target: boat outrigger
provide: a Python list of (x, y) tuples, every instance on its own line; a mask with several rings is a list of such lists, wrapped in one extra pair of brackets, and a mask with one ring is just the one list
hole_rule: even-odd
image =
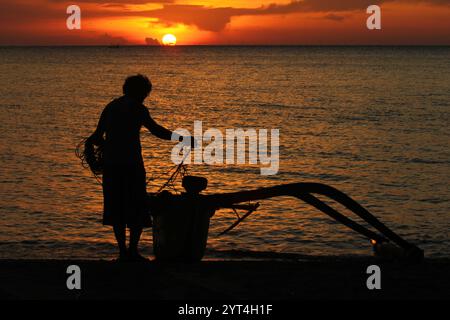
[[(206, 178), (191, 176), (183, 176), (182, 184), (186, 192), (179, 194), (172, 193), (167, 190), (161, 190), (157, 193), (149, 194), (149, 202), (150, 212), (153, 217), (153, 239), (154, 253), (157, 260), (168, 261), (199, 261), (203, 258), (206, 248), (210, 218), (220, 209), (231, 208), (237, 215), (237, 221), (220, 234), (228, 232), (239, 224), (259, 207), (259, 203), (249, 204), (241, 204), (246, 202), (266, 199), (281, 196), (291, 196), (301, 200), (318, 209), (332, 218), (369, 239), (376, 255), (399, 259), (415, 262), (421, 261), (425, 253), (415, 245), (408, 242), (390, 229), (358, 203), (347, 195), (331, 186), (319, 183), (294, 183), (237, 192), (202, 195), (201, 191), (205, 190), (208, 182)], [(315, 196), (316, 195), (325, 196), (341, 204), (375, 228), (379, 233), (373, 231), (345, 216)], [(241, 217), (236, 210), (247, 210)], [(175, 172), (168, 181), (172, 183), (176, 175)], [(178, 172), (182, 166), (178, 166)]]
[[(294, 183), (237, 192), (202, 195), (201, 192), (206, 189), (208, 182), (206, 178), (187, 175), (187, 169), (183, 159), (180, 164), (175, 166), (168, 180), (159, 188), (158, 192), (148, 194), (149, 211), (153, 218), (153, 239), (154, 253), (157, 260), (170, 261), (199, 261), (203, 258), (207, 243), (210, 219), (218, 209), (231, 208), (237, 216), (237, 221), (220, 234), (227, 233), (238, 225), (259, 207), (259, 203), (242, 204), (246, 202), (260, 200), (281, 196), (291, 196), (301, 200), (314, 207), (370, 240), (376, 255), (416, 262), (423, 260), (424, 252), (415, 245), (405, 240), (389, 228), (357, 202), (344, 193), (330, 186), (319, 183)], [(101, 146), (91, 146), (82, 141), (75, 151), (85, 167), (89, 166), (97, 180), (102, 172), (102, 151)], [(367, 228), (342, 214), (315, 196), (322, 195), (342, 205), (354, 213), (378, 231), (378, 233)], [(174, 186), (174, 181), (182, 176), (182, 185), (186, 192), (171, 193), (168, 189)], [(241, 217), (236, 210), (247, 210)]]

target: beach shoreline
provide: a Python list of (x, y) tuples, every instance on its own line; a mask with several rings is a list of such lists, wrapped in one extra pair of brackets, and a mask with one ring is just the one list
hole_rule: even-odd
[[(422, 263), (410, 265), (404, 263), (380, 261), (372, 257), (314, 257), (310, 259), (294, 260), (209, 260), (191, 264), (149, 262), (145, 263), (121, 263), (103, 260), (0, 260), (0, 299), (5, 300), (90, 300), (117, 299), (166, 300), (266, 300), (365, 299), (447, 299), (450, 295), (450, 258), (435, 258), (425, 259)], [(381, 290), (369, 290), (366, 285), (367, 277), (367, 267), (374, 264), (381, 268)], [(66, 268), (71, 265), (78, 265), (81, 270), (81, 290), (67, 290), (66, 282), (69, 275)]]

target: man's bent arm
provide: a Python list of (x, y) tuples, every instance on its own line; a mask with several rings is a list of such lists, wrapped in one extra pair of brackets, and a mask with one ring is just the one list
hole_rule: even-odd
[(153, 120), (148, 112), (147, 111), (143, 124), (152, 134), (161, 139), (167, 140), (171, 140), (172, 138), (172, 131), (167, 129), (162, 126), (158, 124)]

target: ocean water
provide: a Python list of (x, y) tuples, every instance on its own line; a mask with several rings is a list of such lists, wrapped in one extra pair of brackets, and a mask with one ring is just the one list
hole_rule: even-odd
[[(146, 104), (155, 120), (166, 127), (193, 129), (194, 120), (202, 120), (204, 128), (280, 129), (280, 170), (276, 176), (261, 176), (259, 165), (189, 165), (190, 173), (209, 177), (208, 193), (243, 190), (292, 182), (319, 182), (332, 185), (353, 197), (400, 235), (423, 248), (429, 257), (450, 257), (450, 147), (450, 48), (446, 47), (145, 47), (69, 47), (61, 48), (31, 47), (26, 48), (0, 48), (0, 258), (112, 258), (115, 254), (114, 239), (110, 228), (101, 225), (102, 199), (101, 187), (75, 156), (74, 150), (79, 141), (93, 131), (103, 107), (112, 99), (120, 95), (122, 82), (128, 74), (143, 73), (152, 79), (154, 89)], [(217, 234), (234, 221), (234, 213), (225, 210), (217, 212), (211, 222), (208, 257), (213, 258), (230, 251), (257, 251), (319, 255), (360, 255), (371, 254), (367, 240), (295, 198), (282, 197), (261, 201), (260, 208), (235, 230), (220, 238)], [(156, 191), (167, 177), (166, 173), (172, 166), (170, 155), (174, 143), (159, 140), (142, 130), (143, 153), (150, 182), (147, 191)], [(141, 245), (144, 254), (152, 254), (151, 230), (146, 230)]]

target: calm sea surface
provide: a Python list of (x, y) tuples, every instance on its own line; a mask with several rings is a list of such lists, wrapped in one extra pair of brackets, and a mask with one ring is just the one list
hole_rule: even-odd
[[(428, 256), (450, 256), (450, 129), (450, 48), (209, 47), (137, 48), (0, 48), (0, 258), (112, 258), (115, 254), (114, 240), (111, 230), (101, 224), (102, 200), (101, 187), (75, 156), (74, 150), (79, 141), (94, 130), (99, 114), (107, 103), (121, 94), (121, 85), (127, 74), (144, 73), (152, 79), (154, 90), (146, 103), (157, 122), (171, 129), (182, 127), (193, 131), (194, 120), (203, 120), (203, 128), (256, 128), (280, 128), (280, 172), (274, 176), (261, 176), (258, 165), (190, 165), (190, 173), (209, 177), (208, 192), (235, 191), (292, 182), (320, 182), (332, 185), (352, 196), (399, 234), (422, 247)], [(296, 199), (283, 197), (263, 201), (259, 210), (233, 231), (222, 237), (216, 236), (234, 220), (234, 214), (222, 210), (212, 219), (208, 258), (229, 250), (245, 250), (327, 255), (371, 254), (365, 239)], [(155, 191), (167, 177), (164, 173), (171, 167), (170, 156), (173, 143), (159, 140), (142, 130), (143, 149), (148, 175), (152, 179), (147, 191)], [(151, 254), (151, 230), (144, 234), (142, 248), (146, 254)]]

